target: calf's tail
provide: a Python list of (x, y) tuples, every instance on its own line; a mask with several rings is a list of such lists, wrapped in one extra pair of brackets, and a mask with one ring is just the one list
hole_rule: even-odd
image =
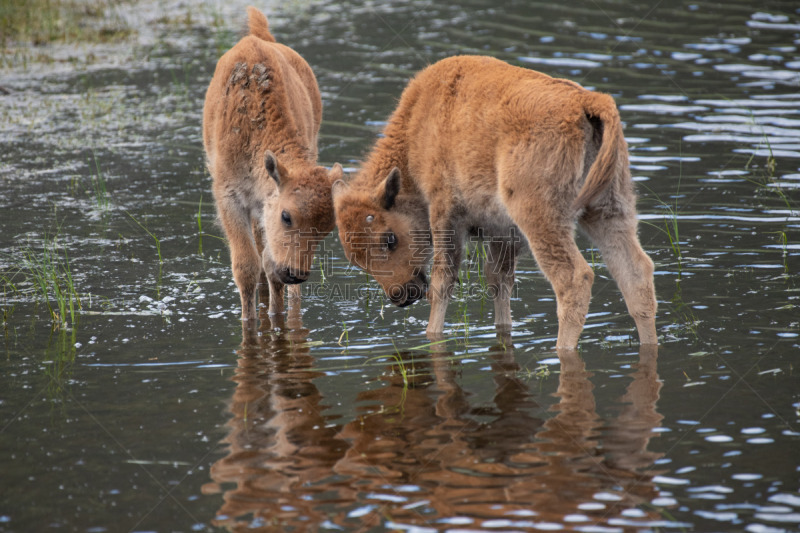
[(603, 192), (617, 178), (624, 175), (625, 167), (628, 163), (627, 148), (618, 111), (614, 101), (609, 95), (587, 91), (582, 94), (582, 104), (585, 114), (595, 128), (599, 127), (602, 132), (601, 144), (596, 158), (590, 168), (584, 183), (572, 205), (573, 212), (577, 213), (585, 208)]
[(264, 14), (256, 8), (252, 6), (247, 6), (248, 19), (248, 23), (250, 35), (257, 37), (265, 41), (272, 42), (276, 42), (276, 40), (269, 30), (268, 20)]

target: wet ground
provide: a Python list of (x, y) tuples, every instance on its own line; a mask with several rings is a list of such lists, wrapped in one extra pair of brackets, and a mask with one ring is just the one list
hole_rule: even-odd
[[(520, 262), (512, 309), (512, 342), (498, 340), (476, 268), (463, 274), (463, 290), (448, 311), (447, 344), (430, 346), (423, 333), (430, 308), (423, 302), (402, 310), (387, 305), (377, 285), (349, 267), (333, 234), (326, 240), (324, 257), (304, 289), (302, 314), (263, 324), (258, 343), (242, 345), (239, 304), (214, 212), (201, 144), (201, 103), (217, 57), (235, 41), (247, 4), (236, 1), (196, 9), (170, 2), (123, 4), (114, 16), (136, 30), (121, 44), (22, 47), (5, 52), (0, 87), (0, 266), (7, 279), (2, 300), (4, 355), (0, 371), (0, 531), (201, 531), (217, 529), (291, 531), (743, 530), (761, 532), (800, 529), (800, 311), (800, 13), (787, 2), (522, 2), (408, 3), (296, 2), (264, 7), (278, 39), (299, 51), (316, 71), (325, 104), (319, 160), (353, 170), (374, 140), (410, 75), (427, 64), (456, 53), (487, 54), (613, 94), (620, 106), (640, 198), (641, 242), (657, 265), (659, 349), (639, 351), (632, 321), (598, 254), (579, 241), (596, 272), (593, 300), (579, 355), (557, 357), (555, 299), (530, 256)], [(46, 243), (67, 262), (82, 306), (73, 320), (56, 329), (45, 304), (19, 269), (26, 257), (40, 257)]]

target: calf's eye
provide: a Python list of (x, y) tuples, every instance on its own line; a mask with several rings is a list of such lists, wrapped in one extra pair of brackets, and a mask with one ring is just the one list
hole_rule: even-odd
[(390, 251), (395, 249), (397, 246), (397, 238), (395, 234), (393, 233), (389, 233), (386, 238), (386, 242), (387, 246)]
[(291, 227), (292, 223), (291, 217), (288, 212), (284, 210), (281, 214), (281, 219), (285, 226), (290, 227)]

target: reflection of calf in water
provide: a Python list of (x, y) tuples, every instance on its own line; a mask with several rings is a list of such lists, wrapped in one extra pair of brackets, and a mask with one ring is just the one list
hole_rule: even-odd
[[(413, 525), (445, 529), (456, 526), (481, 527), (486, 520), (504, 519), (505, 527), (526, 527), (537, 523), (574, 521), (576, 526), (613, 524), (622, 511), (648, 503), (658, 495), (647, 470), (658, 456), (646, 449), (660, 418), (655, 409), (659, 388), (656, 371), (656, 346), (642, 347), (638, 368), (632, 373), (619, 417), (604, 421), (597, 415), (592, 386), (582, 361), (575, 351), (562, 352), (557, 404), (541, 408), (528, 383), (521, 380), (512, 352), (497, 347), (492, 356), (493, 398), (479, 403), (458, 384), (459, 363), (451, 359), (452, 353), (437, 353), (430, 359), (413, 362), (414, 372), (404, 379), (400, 372), (389, 373), (382, 388), (358, 394), (359, 415), (341, 427), (324, 415), (323, 397), (313, 382), (323, 374), (311, 370), (313, 361), (308, 348), (290, 339), (304, 339), (307, 330), (290, 331), (263, 337), (263, 345), (242, 348), (233, 401), (229, 455), (214, 466), (212, 476), (218, 484), (236, 484), (225, 493), (217, 521), (235, 530), (257, 526), (276, 531), (316, 531), (322, 523), (354, 531)], [(653, 520), (658, 516), (644, 507), (638, 520)]]
[[(542, 505), (536, 509), (544, 520), (561, 521), (565, 515), (576, 515), (576, 521), (582, 515), (594, 524), (603, 524), (612, 519), (617, 519), (624, 510), (648, 504), (659, 494), (650, 481), (654, 473), (646, 471), (660, 455), (647, 450), (650, 438), (663, 417), (656, 412), (656, 404), (661, 386), (656, 371), (657, 346), (640, 347), (640, 360), (631, 376), (633, 380), (620, 400), (623, 408), (617, 417), (606, 421), (600, 419), (596, 413), (590, 375), (576, 351), (559, 352), (561, 370), (557, 395), (561, 400), (550, 409), (558, 413), (544, 424), (545, 429), (536, 435), (545, 441), (536, 448), (546, 457), (547, 466), (541, 479), (535, 479), (524, 488), (529, 491), (538, 486)], [(640, 518), (656, 519), (660, 515), (649, 511)]]
[[(220, 491), (220, 484), (236, 484), (224, 493), (224, 504), (217, 514), (217, 525), (224, 525), (233, 530), (249, 529), (260, 524), (267, 528), (276, 524), (298, 524), (321, 523), (326, 516), (317, 508), (328, 488), (324, 482), (338, 458), (342, 456), (347, 446), (345, 442), (336, 438), (337, 431), (322, 414), (325, 408), (321, 394), (312, 382), (323, 374), (311, 370), (314, 361), (305, 342), (309, 331), (302, 328), (298, 317), (299, 307), (295, 304), (284, 324), (282, 314), (267, 318), (262, 314), (263, 337), (257, 337), (253, 331), (245, 329), (246, 336), (239, 353), (238, 368), (234, 378), (236, 386), (230, 406), (233, 417), (228, 423), (230, 434), (224, 441), (230, 446), (228, 455), (213, 465), (211, 475), (216, 483), (206, 487)], [(241, 520), (251, 514), (254, 520)]]

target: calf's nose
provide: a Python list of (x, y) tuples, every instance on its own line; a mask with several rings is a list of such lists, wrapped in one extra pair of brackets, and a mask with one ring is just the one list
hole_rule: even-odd
[(309, 271), (302, 271), (294, 270), (288, 267), (280, 267), (276, 272), (280, 280), (285, 284), (298, 284), (304, 282), (308, 279), (309, 275)]

